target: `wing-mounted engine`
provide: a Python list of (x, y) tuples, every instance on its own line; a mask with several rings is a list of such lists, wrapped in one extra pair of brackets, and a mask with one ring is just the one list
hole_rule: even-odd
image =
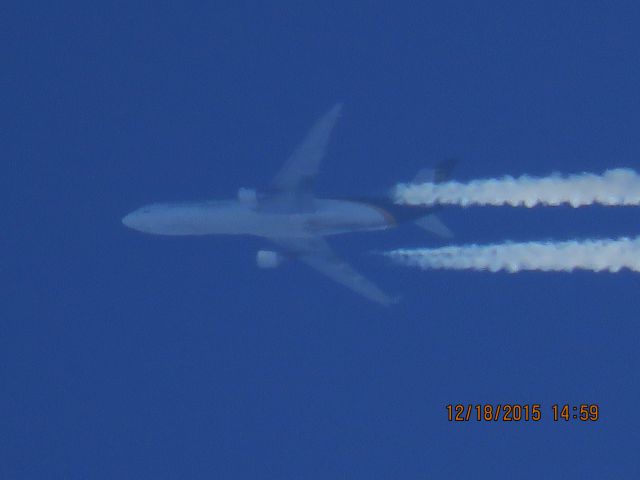
[(258, 203), (258, 195), (255, 189), (244, 188), (240, 188), (237, 195), (238, 201), (243, 204), (255, 208)]
[(256, 259), (256, 263), (259, 268), (275, 268), (279, 266), (285, 259), (285, 257), (279, 253), (274, 251), (261, 250), (257, 252)]

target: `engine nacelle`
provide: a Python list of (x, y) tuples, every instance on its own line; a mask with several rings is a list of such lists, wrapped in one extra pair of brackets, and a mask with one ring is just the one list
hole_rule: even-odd
[(261, 250), (257, 252), (256, 259), (257, 266), (261, 268), (276, 268), (281, 264), (284, 259), (282, 255), (274, 251)]
[(254, 189), (244, 188), (240, 188), (238, 191), (237, 198), (240, 203), (254, 207), (257, 205), (257, 193)]

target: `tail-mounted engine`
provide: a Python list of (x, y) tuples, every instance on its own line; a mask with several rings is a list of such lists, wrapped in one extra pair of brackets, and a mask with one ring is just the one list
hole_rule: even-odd
[(243, 204), (251, 207), (255, 207), (258, 201), (257, 194), (256, 190), (247, 188), (240, 188), (237, 195), (238, 201)]

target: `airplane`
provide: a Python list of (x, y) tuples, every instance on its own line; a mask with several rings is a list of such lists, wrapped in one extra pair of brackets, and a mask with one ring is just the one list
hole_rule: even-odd
[[(314, 183), (321, 161), (325, 154), (331, 132), (341, 111), (341, 104), (336, 104), (317, 121), (265, 190), (239, 189), (236, 199), (183, 203), (156, 203), (142, 207), (126, 215), (122, 220), (125, 226), (141, 232), (159, 235), (251, 235), (261, 237), (274, 245), (276, 250), (258, 250), (256, 257), (257, 267), (273, 269), (289, 259), (299, 260), (324, 275), (372, 301), (385, 306), (395, 303), (396, 299), (390, 296), (334, 254), (325, 237), (348, 233), (386, 230), (395, 227), (400, 223), (412, 221), (425, 230), (445, 238), (452, 237), (452, 232), (434, 215), (441, 207), (428, 207), (395, 205), (391, 198), (364, 199), (360, 198), (317, 198), (314, 192)], [(450, 159), (438, 165), (436, 169), (422, 169), (414, 180), (415, 183), (445, 181), (456, 163)]]

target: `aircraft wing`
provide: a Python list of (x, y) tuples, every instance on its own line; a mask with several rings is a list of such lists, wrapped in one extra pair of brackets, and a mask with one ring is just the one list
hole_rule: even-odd
[(370, 281), (356, 271), (348, 264), (336, 256), (326, 241), (321, 237), (306, 237), (304, 238), (275, 238), (269, 239), (282, 248), (288, 253), (328, 277), (372, 301), (386, 306), (395, 303), (396, 299), (391, 298)]
[(336, 104), (316, 122), (271, 182), (270, 189), (272, 200), (266, 203), (265, 207), (272, 210), (276, 209), (285, 212), (294, 212), (313, 211), (313, 191), (314, 181), (319, 169), (320, 163), (325, 154), (331, 132), (340, 113), (342, 105)]

